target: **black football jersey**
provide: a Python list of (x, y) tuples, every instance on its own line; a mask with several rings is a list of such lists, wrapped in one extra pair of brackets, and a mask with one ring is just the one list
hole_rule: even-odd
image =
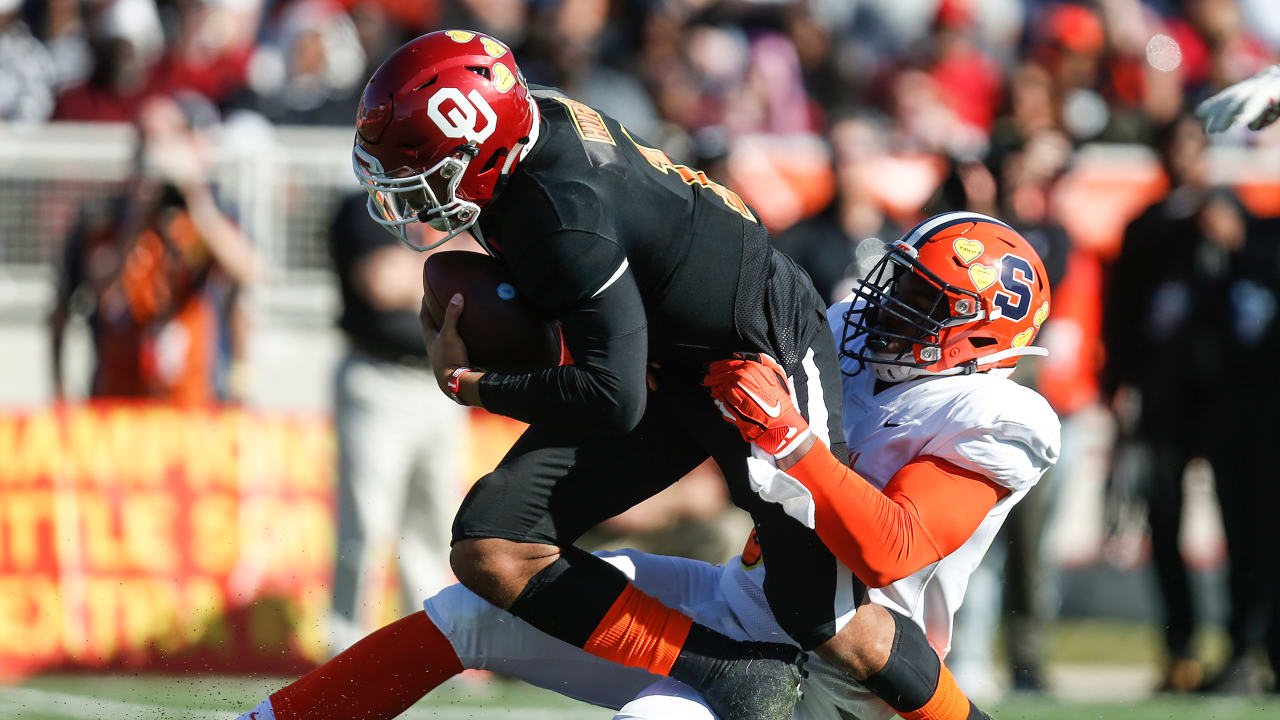
[[(611, 388), (635, 383), (635, 367), (617, 368), (609, 355), (642, 353), (639, 381), (643, 392), (643, 360), (691, 368), (739, 350), (769, 352), (787, 363), (786, 350), (778, 345), (797, 340), (791, 330), (770, 327), (775, 321), (790, 325), (802, 306), (822, 305), (806, 276), (770, 246), (768, 235), (752, 210), (732, 191), (695, 169), (676, 162), (607, 115), (547, 88), (533, 91), (542, 117), (538, 138), (500, 193), (484, 210), (478, 224), (485, 245), (511, 269), (519, 291), (536, 304), (561, 318), (568, 347), (578, 365), (584, 361), (607, 374), (603, 384)], [(490, 409), (533, 422), (538, 414), (512, 396), (545, 384), (547, 393), (565, 395), (566, 374), (544, 379), (484, 377), (480, 396)], [(770, 299), (769, 288), (781, 271), (783, 295), (803, 297), (798, 305), (791, 297)], [(623, 334), (642, 333), (644, 342), (623, 342)]]

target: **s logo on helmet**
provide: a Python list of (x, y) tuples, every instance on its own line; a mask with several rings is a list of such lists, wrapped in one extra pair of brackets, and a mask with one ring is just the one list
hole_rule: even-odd
[[(443, 87), (428, 100), (427, 114), (445, 135), (450, 138), (462, 138), (477, 145), (481, 144), (492, 135), (496, 128), (497, 119), (496, 114), (484, 98), (474, 88), (465, 98), (456, 87)], [(446, 101), (451, 101), (456, 105), (445, 113), (441, 113), (441, 105)], [(481, 115), (485, 123), (482, 129), (477, 129), (476, 124)]]

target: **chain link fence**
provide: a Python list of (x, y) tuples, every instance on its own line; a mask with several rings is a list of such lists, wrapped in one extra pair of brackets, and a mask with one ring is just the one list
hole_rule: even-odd
[[(341, 128), (295, 128), (248, 124), (241, 126), (230, 125), (211, 135), (211, 180), (223, 205), (232, 211), (269, 266), (268, 280), (254, 294), (255, 305), (267, 321), (328, 322), (337, 310), (325, 237), (338, 200), (346, 193), (359, 191), (350, 169), (351, 130)], [(53, 124), (27, 127), (0, 126), (0, 317), (32, 318), (48, 311), (66, 240), (85, 206), (107, 202), (123, 191), (135, 164), (137, 143), (135, 130), (129, 125), (97, 124)]]
[[(350, 170), (350, 128), (281, 127), (246, 121), (228, 123), (211, 135), (212, 179), (221, 201), (235, 212), (241, 225), (267, 262), (269, 277), (252, 295), (256, 313), (266, 323), (305, 324), (329, 323), (338, 310), (325, 239), (336, 204), (346, 192), (360, 192)], [(86, 203), (105, 202), (122, 191), (135, 163), (136, 139), (133, 127), (125, 124), (54, 124), (0, 127), (0, 318), (32, 320), (49, 309), (66, 238)], [(1133, 146), (1089, 146), (1076, 153), (1071, 174), (1076, 179), (1102, 174), (1103, 191), (1073, 197), (1063, 218), (1078, 243), (1090, 244), (1089, 218), (1106, 220), (1105, 202), (1114, 189), (1130, 188), (1134, 177), (1155, 171), (1155, 158), (1144, 148)], [(1238, 185), (1254, 208), (1268, 214), (1280, 212), (1280, 148), (1218, 148), (1212, 155), (1215, 181)], [(1123, 216), (1103, 223), (1114, 233)]]

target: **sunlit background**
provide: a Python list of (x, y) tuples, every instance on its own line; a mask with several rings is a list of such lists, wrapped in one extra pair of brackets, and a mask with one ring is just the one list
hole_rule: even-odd
[[(418, 411), (399, 409), (398, 447), (435, 444), (430, 496), (447, 517), (471, 481), (499, 459), (521, 427), (485, 413), (447, 413), (417, 362), (351, 334), (334, 260), (353, 288), (416, 285), (422, 257), (385, 245), (383, 274), (360, 282), (359, 258), (342, 244), (368, 231), (350, 161), (353, 120), (363, 82), (392, 49), (422, 32), (451, 27), (487, 32), (509, 44), (530, 82), (557, 86), (741, 194), (831, 301), (845, 295), (858, 273), (858, 241), (893, 237), (929, 213), (965, 208), (999, 216), (1021, 230), (1043, 254), (1053, 285), (1053, 313), (1040, 338), (1051, 354), (1017, 376), (1046, 396), (1063, 419), (1063, 459), (1013, 515), (969, 589), (948, 663), (966, 690), (1013, 717), (1073, 717), (1082, 702), (1104, 717), (1256, 717), (1275, 685), (1269, 657), (1280, 660), (1275, 473), (1264, 453), (1280, 439), (1274, 358), (1280, 270), (1280, 130), (1204, 137), (1189, 112), (1199, 100), (1280, 60), (1280, 7), (1267, 0), (0, 0), (0, 676), (0, 717), (149, 717), (154, 705), (204, 708), (190, 717), (214, 717), (272, 689), (449, 582), (442, 526), (436, 550), (403, 550), (395, 518), (368, 535), (354, 612), (332, 612), (338, 539), (340, 405), (360, 388), (351, 363), (400, 368), (378, 378)], [(724, 561), (740, 550), (748, 523), (727, 501), (711, 466), (589, 536), (590, 542)], [(448, 698), (533, 717), (553, 699), (517, 693), (490, 676), (468, 677)], [(361, 301), (403, 319), (417, 301), (377, 296)], [(374, 422), (353, 414), (346, 426), (376, 437)], [(423, 472), (407, 459), (395, 472)]]

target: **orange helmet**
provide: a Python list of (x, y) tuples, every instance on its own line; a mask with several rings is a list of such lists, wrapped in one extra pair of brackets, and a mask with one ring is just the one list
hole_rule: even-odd
[(853, 290), (852, 303), (846, 312), (840, 354), (859, 361), (858, 373), (869, 365), (881, 380), (898, 381), (914, 376), (964, 374), (1014, 366), (1022, 355), (1045, 355), (1048, 351), (1031, 345), (1048, 315), (1050, 294), (1043, 263), (1028, 241), (1010, 226), (989, 216), (968, 212), (953, 212), (930, 217), (906, 233), (901, 239), (885, 245), (884, 255)]

